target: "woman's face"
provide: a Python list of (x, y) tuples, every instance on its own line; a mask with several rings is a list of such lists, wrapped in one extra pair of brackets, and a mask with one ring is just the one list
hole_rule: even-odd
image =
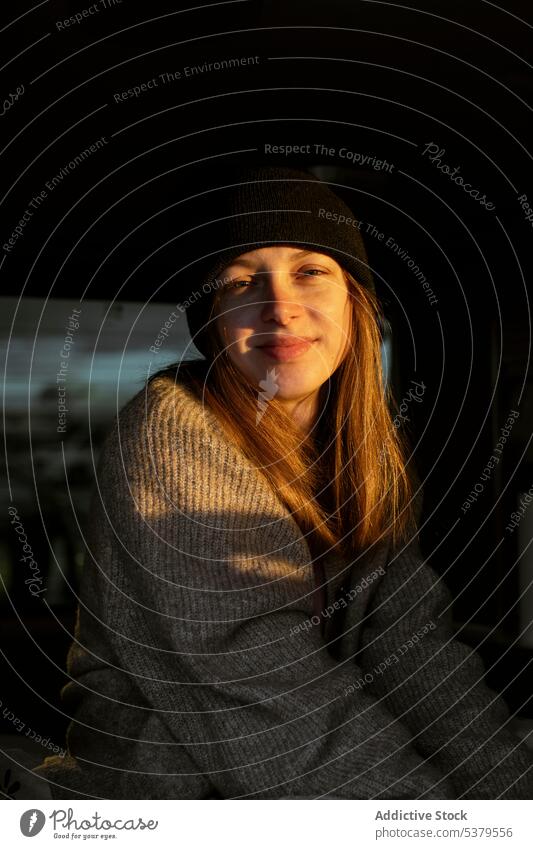
[[(319, 388), (337, 368), (349, 343), (350, 325), (350, 305), (347, 285), (340, 265), (330, 256), (295, 246), (285, 245), (265, 247), (242, 254), (223, 270), (216, 324), (229, 356), (237, 368), (256, 386), (265, 380), (279, 401), (293, 403), (318, 396)], [(292, 344), (282, 346), (279, 341)]]

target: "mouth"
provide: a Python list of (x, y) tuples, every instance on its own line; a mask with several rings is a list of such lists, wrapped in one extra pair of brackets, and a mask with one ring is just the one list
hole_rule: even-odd
[(317, 339), (308, 339), (297, 337), (282, 337), (274, 342), (257, 346), (259, 350), (272, 359), (279, 361), (288, 361), (296, 358), (302, 355), (310, 349), (314, 343), (318, 341)]

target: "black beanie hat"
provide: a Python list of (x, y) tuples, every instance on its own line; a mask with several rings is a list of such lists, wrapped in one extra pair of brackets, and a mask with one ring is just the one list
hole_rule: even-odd
[[(213, 328), (208, 323), (214, 294), (218, 290), (215, 281), (226, 266), (239, 255), (266, 246), (286, 244), (313, 248), (332, 257), (360, 283), (375, 293), (375, 289), (363, 241), (353, 211), (324, 182), (310, 172), (279, 166), (259, 166), (232, 170), (223, 187), (213, 192), (211, 211), (213, 220), (201, 228), (201, 244), (194, 248), (199, 258), (193, 262), (194, 278), (203, 282), (202, 289), (185, 303), (187, 322), (195, 346), (209, 359), (212, 353), (209, 335)], [(209, 256), (205, 256), (205, 247), (209, 245)]]

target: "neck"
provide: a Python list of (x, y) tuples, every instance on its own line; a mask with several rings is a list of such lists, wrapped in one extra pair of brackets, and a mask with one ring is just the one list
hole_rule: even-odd
[(305, 436), (310, 436), (313, 426), (316, 421), (318, 412), (318, 392), (313, 394), (297, 401), (287, 401), (284, 404), (286, 410), (296, 423)]

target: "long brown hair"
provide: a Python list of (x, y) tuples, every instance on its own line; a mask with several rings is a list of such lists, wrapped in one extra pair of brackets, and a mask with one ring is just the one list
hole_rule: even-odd
[[(173, 364), (155, 373), (149, 380), (168, 372), (184, 383), (214, 412), (231, 442), (239, 446), (280, 497), (300, 527), (315, 557), (334, 549), (344, 555), (365, 549), (383, 538), (390, 538), (394, 546), (408, 541), (414, 529), (413, 482), (406, 467), (409, 442), (393, 425), (392, 409), (397, 407), (390, 388), (384, 388), (379, 323), (384, 319), (377, 297), (343, 269), (351, 304), (351, 339), (342, 362), (320, 389), (318, 422), (306, 437), (275, 396), (264, 405), (259, 425), (257, 421), (259, 393), (228, 357), (212, 320), (212, 360), (191, 360)], [(218, 298), (215, 294), (210, 315), (216, 315)]]

